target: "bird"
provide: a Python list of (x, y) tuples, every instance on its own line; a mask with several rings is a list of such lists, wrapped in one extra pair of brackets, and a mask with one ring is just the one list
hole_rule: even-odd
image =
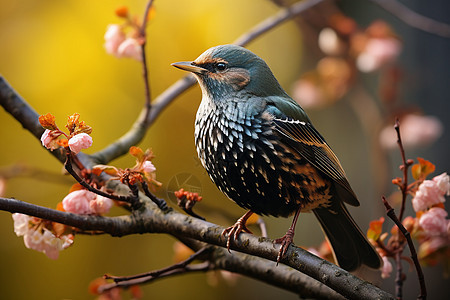
[(382, 263), (379, 256), (351, 216), (344, 203), (359, 207), (359, 202), (348, 181), (339, 160), (298, 103), (289, 96), (281, 86), (264, 60), (246, 48), (228, 44), (211, 47), (193, 61), (184, 61), (171, 64), (178, 69), (191, 72), (196, 78), (202, 91), (202, 99), (196, 115), (195, 126), (195, 145), (201, 163), (216, 186), (230, 199), (247, 211), (234, 225), (224, 230), (223, 235), (227, 235), (227, 245), (228, 251), (241, 232), (252, 233), (245, 224), (252, 214), (285, 217), (294, 215), (292, 223), (285, 235), (273, 242), (281, 245), (277, 257), (277, 263), (283, 259), (294, 237), (295, 229), (300, 212), (313, 212), (332, 247), (335, 260), (340, 267), (349, 271), (355, 270), (363, 264), (375, 269), (380, 268)]

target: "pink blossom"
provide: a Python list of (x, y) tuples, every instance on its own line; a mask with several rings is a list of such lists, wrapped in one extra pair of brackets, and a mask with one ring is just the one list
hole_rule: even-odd
[(371, 72), (377, 70), (384, 65), (396, 59), (400, 52), (402, 47), (401, 42), (394, 38), (372, 38), (368, 40), (368, 41), (363, 52), (357, 57), (356, 63), (359, 70), (363, 72)]
[(58, 237), (54, 235), (51, 231), (46, 228), (41, 228), (30, 223), (32, 218), (30, 216), (18, 213), (14, 213), (12, 216), (14, 221), (14, 230), (17, 235), (24, 237), (24, 243), (27, 248), (42, 252), (52, 259), (57, 259), (60, 251), (70, 246), (73, 242), (73, 234), (65, 235)]
[(435, 177), (432, 180), (437, 183), (438, 188), (440, 189), (443, 195), (450, 195), (450, 176), (445, 172)]
[(62, 202), (64, 210), (68, 212), (79, 214), (89, 214), (93, 213), (90, 206), (90, 201), (94, 200), (97, 195), (93, 193), (86, 190), (78, 190), (70, 193), (64, 198)]
[(57, 259), (59, 256), (59, 252), (67, 248), (73, 244), (73, 236), (71, 235), (64, 235), (58, 238), (53, 233), (48, 230), (44, 229), (43, 237), (42, 241), (43, 245), (43, 251), (47, 256), (48, 257), (52, 259)]
[(113, 206), (113, 202), (111, 199), (101, 196), (97, 195), (95, 199), (90, 201), (89, 206), (90, 204), (90, 209), (93, 213), (98, 214), (103, 214), (108, 213), (112, 206)]
[[(440, 137), (443, 131), (443, 126), (440, 120), (432, 116), (422, 116), (410, 114), (403, 117), (400, 121), (400, 128), (402, 136), (402, 140), (404, 148), (412, 148), (431, 144), (439, 137)], [(380, 144), (387, 149), (396, 149), (397, 145), (397, 140), (396, 133), (392, 125), (387, 125), (380, 133)]]
[(142, 49), (141, 45), (136, 38), (128, 38), (120, 44), (118, 49), (117, 52), (117, 56), (120, 57), (126, 57), (135, 59), (139, 61), (143, 60), (142, 59)]
[(14, 232), (15, 232), (17, 236), (21, 236), (25, 235), (28, 231), (30, 227), (30, 224), (29, 224), (31, 217), (27, 215), (19, 213), (13, 213), (12, 216), (14, 223)]
[(390, 277), (391, 273), (393, 269), (392, 265), (388, 258), (385, 256), (382, 257), (383, 262), (382, 273), (381, 277), (384, 279)]
[(24, 236), (24, 243), (27, 248), (37, 250), (35, 251), (43, 252), (44, 246), (41, 242), (42, 242), (43, 238), (42, 234), (40, 230), (30, 229)]
[(121, 26), (116, 24), (112, 24), (108, 25), (107, 30), (104, 36), (105, 42), (104, 46), (108, 54), (113, 54), (111, 55), (119, 56), (118, 53), (118, 49), (120, 45), (125, 39), (126, 38)]
[(93, 142), (91, 136), (85, 133), (79, 133), (72, 137), (68, 142), (70, 150), (76, 154), (78, 154), (82, 149), (86, 149), (90, 147), (91, 146)]
[(59, 256), (59, 251), (63, 250), (70, 246), (73, 242), (73, 235), (64, 235), (60, 237), (56, 237), (52, 232), (45, 228), (41, 230), (30, 229), (24, 236), (24, 243), (27, 248), (35, 250), (41, 252), (45, 253), (49, 258), (53, 259), (57, 259)]
[(147, 173), (151, 173), (156, 171), (156, 167), (154, 166), (152, 162), (147, 160), (143, 164), (143, 171)]
[(419, 225), (428, 236), (434, 236), (439, 235), (446, 234), (449, 221), (446, 218), (448, 214), (443, 208), (433, 207), (422, 215), (419, 220)]
[(428, 208), (433, 206), (433, 205), (445, 202), (445, 198), (444, 195), (436, 182), (432, 180), (424, 180), (420, 185), (417, 192), (412, 200), (413, 207), (416, 212), (420, 211), (424, 211)]
[(57, 138), (61, 135), (61, 132), (52, 130), (46, 129), (42, 135), (41, 137), (41, 141), (43, 146), (50, 150), (52, 150), (56, 149), (60, 147), (57, 142)]

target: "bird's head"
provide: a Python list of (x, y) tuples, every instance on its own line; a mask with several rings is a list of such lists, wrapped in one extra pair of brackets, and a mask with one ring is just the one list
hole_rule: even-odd
[(172, 65), (180, 69), (192, 72), (196, 77), (201, 87), (203, 93), (206, 94), (215, 101), (219, 101), (227, 97), (244, 93), (262, 97), (271, 96), (278, 96), (285, 95), (285, 93), (267, 65), (262, 59), (250, 51), (242, 47), (234, 45), (221, 45), (208, 49), (195, 60), (191, 61), (174, 63)]

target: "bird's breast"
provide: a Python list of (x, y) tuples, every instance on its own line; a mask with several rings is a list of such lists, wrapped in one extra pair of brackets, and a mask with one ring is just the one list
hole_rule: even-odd
[(212, 180), (225, 195), (242, 207), (251, 210), (256, 213), (278, 216), (288, 216), (297, 210), (301, 205), (306, 211), (325, 204), (330, 200), (330, 185), (318, 174), (317, 170), (303, 159), (300, 154), (283, 143), (274, 129), (270, 118), (262, 113), (251, 114), (240, 111), (238, 105), (224, 109), (219, 109), (212, 104), (200, 105), (195, 124), (195, 141), (199, 158)]

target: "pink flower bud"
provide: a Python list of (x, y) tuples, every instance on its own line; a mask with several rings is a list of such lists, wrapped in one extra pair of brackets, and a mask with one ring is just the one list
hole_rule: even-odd
[(91, 146), (93, 142), (91, 136), (85, 133), (79, 133), (71, 138), (68, 142), (70, 150), (76, 154), (78, 154), (82, 149), (86, 149), (90, 147)]
[(437, 176), (435, 176), (432, 180), (436, 183), (438, 187), (441, 191), (443, 195), (450, 195), (450, 176), (445, 172)]
[(143, 164), (143, 171), (147, 173), (151, 173), (156, 171), (156, 167), (153, 165), (151, 161), (145, 161)]
[(117, 52), (120, 45), (125, 39), (125, 34), (122, 30), (121, 26), (116, 24), (109, 24), (106, 32), (104, 36), (105, 42), (104, 46), (107, 53), (112, 55), (119, 56)]
[(140, 61), (142, 60), (142, 49), (141, 45), (136, 38), (127, 38), (126, 40), (121, 43), (117, 51), (117, 52), (118, 57), (128, 57)]
[(108, 213), (112, 206), (113, 206), (113, 202), (111, 199), (101, 196), (97, 195), (97, 197), (89, 203), (91, 211), (96, 214), (103, 214)]
[(419, 225), (428, 236), (435, 236), (439, 235), (446, 234), (449, 220), (446, 219), (448, 214), (443, 208), (433, 207), (428, 211), (421, 216), (419, 221)]
[(433, 205), (445, 202), (445, 198), (441, 190), (436, 182), (431, 180), (425, 180), (420, 185), (417, 192), (412, 200), (413, 207), (416, 212), (420, 211), (424, 211), (428, 208), (433, 206)]
[(384, 279), (390, 277), (391, 273), (393, 269), (392, 265), (388, 258), (385, 256), (382, 257), (383, 262), (382, 273), (381, 277)]
[(65, 211), (78, 214), (88, 214), (92, 213), (90, 206), (90, 202), (96, 198), (96, 194), (93, 193), (86, 190), (78, 190), (68, 194), (62, 201), (63, 207)]

